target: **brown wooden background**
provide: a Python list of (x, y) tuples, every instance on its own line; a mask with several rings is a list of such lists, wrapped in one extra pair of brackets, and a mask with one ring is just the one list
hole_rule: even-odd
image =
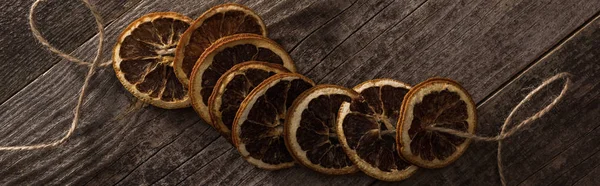
[[(271, 38), (282, 44), (290, 53), (300, 71), (317, 82), (353, 86), (364, 80), (380, 77), (395, 78), (414, 85), (430, 77), (441, 76), (459, 80), (472, 95), (477, 104), (480, 121), (478, 134), (495, 135), (507, 114), (530, 90), (544, 79), (563, 71), (572, 73), (574, 82), (565, 100), (532, 127), (507, 140), (502, 153), (509, 185), (600, 185), (600, 72), (600, 6), (600, 0), (283, 0), (236, 1), (252, 8), (265, 19)], [(133, 113), (121, 120), (113, 119), (135, 101), (116, 79), (112, 68), (102, 68), (94, 77), (84, 104), (82, 122), (71, 139), (60, 147), (26, 152), (0, 152), (0, 185), (136, 185), (140, 184), (229, 185), (387, 185), (361, 173), (345, 176), (325, 176), (300, 167), (278, 171), (266, 171), (255, 168), (241, 159), (236, 150), (198, 117), (192, 109), (164, 110), (149, 106)], [(0, 2), (0, 81), (0, 145), (17, 145), (44, 142), (60, 138), (69, 127), (76, 98), (87, 69), (62, 60), (41, 47), (31, 36), (26, 20), (31, 0), (9, 0)], [(92, 17), (79, 1), (56, 1), (43, 2), (38, 9), (39, 28), (54, 45), (89, 61), (93, 57), (97, 38)], [(409, 185), (498, 185), (495, 143), (476, 142), (452, 166), (434, 170), (422, 170), (407, 180), (390, 184)], [(107, 33), (107, 46), (114, 45), (116, 37), (129, 22), (146, 13), (158, 11), (176, 11), (195, 18), (210, 7), (225, 2), (198, 0), (92, 0), (103, 16)], [(562, 81), (549, 88), (515, 119), (520, 120), (546, 104), (559, 93)], [(104, 53), (104, 60), (110, 60), (111, 52), (109, 46)]]

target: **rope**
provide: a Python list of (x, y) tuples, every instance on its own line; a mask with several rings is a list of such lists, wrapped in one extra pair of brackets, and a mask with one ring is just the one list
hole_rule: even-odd
[[(570, 73), (562, 72), (544, 81), (532, 91), (514, 107), (502, 125), (500, 134), (490, 137), (480, 136), (466, 132), (446, 128), (434, 127), (428, 127), (427, 130), (437, 131), (446, 133), (465, 138), (481, 141), (497, 141), (498, 143), (497, 159), (498, 169), (502, 184), (506, 186), (506, 179), (503, 173), (504, 168), (502, 164), (501, 157), (502, 141), (507, 138), (514, 135), (514, 134), (549, 112), (559, 101), (563, 99), (570, 85)], [(544, 88), (559, 79), (565, 79), (565, 82), (560, 94), (552, 100), (552, 102), (538, 112), (519, 123), (518, 125), (506, 132), (507, 125), (511, 122), (512, 118), (523, 105), (532, 99), (532, 97)]]
[[(35, 14), (34, 12), (38, 4), (46, 0), (36, 0), (31, 6), (28, 20), (33, 35), (41, 44), (54, 53), (65, 59), (69, 60), (69, 61), (79, 65), (84, 65), (90, 67), (87, 73), (78, 98), (74, 113), (74, 116), (70, 127), (67, 133), (60, 139), (53, 142), (32, 145), (16, 146), (0, 146), (0, 151), (11, 150), (31, 150), (57, 146), (65, 142), (72, 135), (78, 124), (80, 116), (80, 109), (83, 103), (83, 100), (91, 78), (102, 57), (103, 44), (104, 38), (104, 28), (100, 14), (95, 9), (87, 0), (81, 0), (84, 4), (91, 12), (94, 16), (99, 36), (98, 41), (98, 45), (95, 58), (94, 58), (93, 62), (86, 62), (68, 54), (52, 46), (40, 33), (35, 24)], [(100, 66), (109, 66), (111, 61), (100, 64)]]

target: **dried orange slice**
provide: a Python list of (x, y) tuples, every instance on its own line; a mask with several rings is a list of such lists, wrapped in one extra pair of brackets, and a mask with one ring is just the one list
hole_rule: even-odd
[(358, 169), (347, 156), (343, 149), (336, 132), (336, 121), (340, 105), (344, 102), (349, 102), (354, 99), (358, 99), (359, 94), (351, 89), (334, 85), (319, 85), (304, 92), (297, 98), (289, 109), (284, 129), (285, 135), (285, 139), (288, 149), (296, 160), (303, 165), (315, 171), (327, 174), (338, 175), (352, 173), (358, 171)]
[(168, 109), (180, 108), (189, 106), (189, 100), (187, 91), (187, 87), (183, 86), (177, 79), (172, 67), (173, 63), (174, 52), (181, 35), (189, 26), (191, 19), (185, 16), (172, 12), (159, 12), (145, 15), (131, 23), (121, 34), (113, 51), (113, 67), (117, 77), (126, 89), (139, 99), (158, 107)]
[(285, 145), (283, 128), (288, 108), (291, 106), (293, 101), (303, 92), (314, 86), (313, 81), (299, 74), (287, 73), (281, 73), (268, 78), (256, 87), (243, 101), (236, 115), (232, 129), (232, 137), (234, 144), (242, 156), (250, 163), (260, 168), (272, 170), (286, 168), (293, 166), (294, 162)]
[(404, 83), (390, 79), (375, 79), (357, 85), (353, 89), (361, 94), (360, 99), (354, 99), (350, 102), (343, 103), (340, 108), (337, 121), (337, 131), (345, 151), (354, 164), (362, 171), (366, 174), (377, 179), (387, 181), (398, 181), (406, 179), (414, 173), (418, 168), (402, 159), (398, 154), (396, 148), (396, 122), (398, 119), (403, 97), (411, 87)]
[(256, 86), (269, 77), (279, 73), (290, 72), (282, 66), (277, 64), (262, 62), (252, 61), (238, 64), (234, 66), (229, 70), (223, 74), (216, 84), (213, 92), (210, 97), (208, 106), (214, 126), (222, 135), (228, 139), (231, 139), (231, 128), (237, 112), (243, 100)]
[(190, 95), (193, 107), (206, 122), (212, 124), (207, 104), (214, 87), (219, 78), (228, 70), (237, 64), (248, 61), (260, 61), (278, 64), (282, 65), (291, 72), (295, 72), (295, 67), (293, 62), (287, 52), (276, 43), (268, 38), (253, 34), (235, 34), (237, 35), (228, 36), (221, 39), (214, 44), (203, 53), (193, 70), (190, 83)]
[(440, 168), (448, 165), (458, 159), (470, 144), (471, 140), (440, 132), (428, 130), (427, 127), (442, 127), (471, 133), (475, 132), (477, 120), (476, 113), (476, 108), (469, 94), (456, 82), (448, 79), (434, 78), (419, 84), (409, 91), (403, 101), (401, 114), (401, 118), (398, 122), (399, 127), (397, 131), (397, 142), (399, 153), (408, 161), (423, 168)]
[(192, 71), (198, 59), (207, 48), (221, 38), (227, 36), (242, 33), (251, 33), (261, 35), (267, 37), (267, 30), (265, 25), (260, 17), (250, 9), (242, 5), (231, 3), (214, 6), (205, 12), (198, 18), (196, 19), (182, 36), (176, 50), (174, 66), (176, 74), (179, 79), (184, 85), (188, 86)]

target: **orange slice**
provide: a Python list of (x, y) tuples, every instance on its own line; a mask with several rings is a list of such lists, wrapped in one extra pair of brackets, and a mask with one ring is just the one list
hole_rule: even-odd
[(402, 159), (398, 154), (396, 148), (396, 122), (398, 119), (403, 97), (411, 87), (404, 83), (390, 79), (375, 79), (357, 85), (353, 89), (361, 94), (360, 99), (354, 99), (350, 102), (343, 103), (340, 108), (337, 121), (337, 131), (345, 151), (354, 164), (362, 171), (366, 174), (377, 179), (387, 181), (398, 181), (403, 180), (414, 174), (418, 168)]
[(345, 153), (336, 132), (337, 117), (340, 106), (343, 102), (348, 102), (359, 97), (359, 94), (352, 90), (347, 88), (334, 85), (319, 85), (304, 92), (297, 98), (289, 109), (284, 129), (286, 146), (296, 160), (303, 165), (320, 173), (336, 175), (347, 174), (358, 171), (358, 169), (352, 162)]
[(212, 124), (207, 104), (209, 98), (212, 93), (218, 79), (228, 70), (237, 64), (248, 61), (260, 61), (283, 65), (284, 67), (292, 72), (295, 72), (295, 66), (288, 53), (273, 41), (261, 36), (253, 34), (238, 34), (222, 38), (205, 51), (194, 68), (190, 83), (190, 95), (194, 108), (206, 122)]
[(260, 168), (272, 170), (287, 168), (294, 165), (294, 161), (287, 149), (285, 145), (283, 129), (288, 108), (291, 106), (293, 101), (303, 92), (314, 86), (314, 83), (309, 79), (299, 74), (287, 73), (281, 73), (273, 76), (267, 79), (257, 86), (243, 101), (236, 115), (232, 129), (232, 137), (234, 144), (242, 156), (250, 163)]
[(403, 102), (401, 114), (401, 119), (397, 122), (400, 127), (397, 131), (398, 138), (397, 138), (399, 153), (408, 161), (423, 168), (439, 168), (444, 167), (453, 162), (461, 156), (471, 142), (471, 139), (466, 139), (449, 134), (435, 131), (427, 130), (427, 127), (442, 127), (471, 133), (475, 132), (477, 120), (476, 113), (476, 108), (469, 94), (456, 82), (448, 79), (434, 78), (419, 84), (409, 91)]
[(231, 128), (237, 112), (243, 100), (256, 86), (269, 77), (276, 74), (290, 72), (282, 66), (277, 64), (253, 61), (251, 62), (246, 62), (235, 65), (229, 70), (223, 74), (216, 84), (213, 92), (210, 97), (208, 106), (214, 126), (222, 135), (228, 139), (231, 139)]
[(267, 30), (261, 18), (249, 8), (238, 4), (229, 3), (213, 7), (202, 14), (199, 18), (195, 20), (183, 35), (176, 50), (174, 66), (176, 75), (183, 84), (188, 86), (192, 71), (196, 63), (203, 52), (219, 39), (223, 37), (241, 33), (250, 33), (257, 34), (267, 37)]
[(181, 35), (189, 26), (191, 19), (185, 16), (172, 12), (160, 12), (145, 15), (131, 23), (120, 35), (113, 51), (113, 67), (117, 77), (126, 89), (139, 99), (145, 102), (161, 108), (170, 109), (181, 108), (189, 106), (189, 100), (187, 91), (187, 87), (183, 86), (177, 79), (173, 69), (173, 60), (174, 52)]

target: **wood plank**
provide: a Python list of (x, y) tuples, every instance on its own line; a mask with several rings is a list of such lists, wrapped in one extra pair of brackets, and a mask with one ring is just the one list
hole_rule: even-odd
[[(600, 106), (600, 76), (597, 72), (600, 68), (598, 61), (600, 54), (600, 20), (597, 15), (596, 20), (592, 23), (568, 43), (564, 45), (562, 50), (557, 51), (548, 58), (546, 63), (536, 64), (540, 69), (532, 69), (530, 73), (535, 74), (534, 79), (546, 74), (550, 74), (556, 71), (567, 71), (574, 75), (574, 82), (569, 99), (565, 100), (557, 110), (555, 116), (545, 119), (539, 131), (531, 130), (532, 135), (522, 134), (527, 137), (518, 142), (514, 152), (521, 151), (523, 155), (510, 156), (507, 152), (506, 159), (511, 163), (508, 168), (519, 169), (528, 168), (520, 174), (512, 174), (516, 182), (512, 183), (531, 184), (535, 183), (544, 185), (549, 184), (561, 177), (566, 173), (582, 176), (593, 170), (593, 167), (584, 167), (580, 166), (575, 169), (571, 169), (578, 164), (586, 164), (599, 165), (598, 154), (600, 144), (599, 129), (600, 123), (596, 122), (600, 119)], [(588, 182), (588, 185), (598, 185), (600, 182)]]
[[(383, 77), (395, 78), (411, 84), (415, 84), (429, 77), (438, 76), (453, 78), (463, 83), (465, 87), (472, 91), (475, 100), (480, 100), (491, 93), (490, 87), (498, 87), (539, 55), (546, 51), (596, 12), (600, 1), (502, 1), (496, 0), (490, 1), (463, 0), (459, 1), (428, 1), (411, 15), (396, 22), (390, 21), (381, 24), (385, 26), (391, 25), (389, 29), (382, 33), (359, 51), (352, 53), (350, 58), (345, 51), (356, 46), (362, 46), (360, 37), (350, 38), (315, 67), (303, 72), (320, 83), (338, 84), (350, 87), (369, 79)], [(555, 14), (560, 11), (566, 14)], [(480, 76), (483, 72), (487, 76)]]
[[(505, 175), (508, 181), (508, 185), (571, 185), (583, 178), (587, 180), (579, 182), (585, 185), (598, 185), (600, 180), (596, 180), (585, 177), (600, 164), (600, 122), (598, 124), (600, 108), (600, 74), (594, 72), (600, 70), (598, 60), (600, 53), (600, 19), (596, 19), (581, 31), (576, 34), (557, 49), (525, 71), (498, 92), (478, 106), (479, 127), (478, 133), (491, 136), (498, 133), (501, 124), (512, 108), (534, 87), (540, 84), (542, 80), (549, 77), (558, 72), (568, 72), (573, 74), (573, 82), (567, 95), (552, 111), (538, 121), (532, 123), (533, 127), (529, 128), (506, 140), (503, 146), (503, 160), (505, 167)], [(453, 164), (445, 168), (433, 170), (423, 170), (401, 184), (403, 185), (496, 185), (500, 184), (496, 163), (496, 143), (475, 142), (466, 152), (463, 156)], [(513, 123), (517, 123), (546, 105), (559, 94), (564, 81), (554, 83), (538, 95), (521, 111), (516, 116)]]
[[(494, 90), (511, 75), (496, 80), (498, 84), (480, 85), (489, 81), (488, 74), (514, 74), (538, 56), (600, 9), (598, 1), (543, 2), (451, 1), (331, 1), (292, 0), (279, 1), (236, 1), (250, 6), (263, 16), (274, 39), (290, 50), (300, 69), (312, 78), (324, 82), (333, 82), (336, 73), (344, 70), (362, 74), (370, 73), (372, 69), (359, 66), (363, 63), (375, 63), (377, 59), (386, 59), (425, 50), (425, 44), (437, 49), (448, 47), (448, 53), (461, 49), (472, 50), (482, 46), (492, 57), (480, 66), (509, 63), (510, 68), (466, 67), (460, 60), (443, 63), (426, 63), (431, 70), (430, 74), (449, 75), (461, 81), (481, 99)], [(132, 96), (118, 83), (111, 69), (102, 69), (95, 75), (84, 108), (83, 122), (72, 140), (58, 148), (27, 152), (0, 152), (0, 173), (3, 177), (0, 184), (80, 184), (103, 185), (119, 183), (124, 185), (154, 183), (167, 185), (176, 183), (237, 184), (299, 184), (306, 183), (336, 185), (350, 184), (363, 185), (375, 181), (362, 174), (334, 177), (322, 175), (299, 167), (281, 171), (261, 171), (242, 161), (235, 150), (199, 119), (191, 109), (175, 110), (163, 110), (152, 107), (146, 107), (120, 120), (112, 120), (131, 104)], [(61, 61), (0, 106), (0, 122), (7, 124), (0, 131), (0, 144), (14, 144), (33, 143), (59, 138), (69, 125), (76, 95), (86, 69)], [(131, 21), (146, 13), (154, 11), (178, 11), (194, 18), (211, 6), (222, 2), (189, 1), (159, 2), (146, 0), (107, 27), (107, 46), (113, 45), (117, 34)], [(398, 78), (413, 83), (428, 76), (407, 65), (391, 66), (390, 70), (407, 73)], [(93, 57), (95, 38), (91, 38), (74, 52), (79, 56)], [(502, 44), (503, 48), (532, 48), (523, 53), (511, 49), (494, 51), (491, 44)], [(505, 38), (522, 33), (526, 42), (520, 43)], [(559, 6), (566, 14), (546, 19)], [(537, 31), (534, 35), (526, 28), (536, 21), (543, 21), (532, 25)], [(462, 52), (474, 60), (483, 54)], [(412, 46), (388, 39), (398, 37), (405, 43), (416, 43)], [(473, 69), (482, 71), (478, 73), (468, 72), (463, 77), (460, 73)], [(423, 55), (418, 61), (436, 57)], [(106, 60), (111, 49), (105, 49)], [(446, 177), (459, 177), (455, 172)], [(350, 85), (352, 81), (345, 79), (343, 83)], [(421, 28), (428, 28), (422, 33), (417, 31)], [(312, 49), (314, 55), (304, 52)], [(411, 49), (395, 48), (401, 46)]]
[[(9, 0), (0, 2), (0, 7), (2, 10), (0, 18), (0, 23), (2, 23), (0, 43), (4, 43), (0, 47), (0, 58), (6, 62), (0, 63), (0, 77), (3, 81), (3, 86), (0, 86), (0, 103), (2, 103), (35, 79), (59, 61), (58, 57), (42, 47), (31, 34), (27, 20), (29, 11), (32, 1)], [(62, 2), (51, 1), (40, 3), (36, 11), (38, 28), (51, 44), (68, 53), (69, 53), (96, 34), (96, 27), (93, 17), (80, 1), (68, 1)], [(104, 21), (105, 25), (109, 25), (114, 19), (116, 19), (140, 1), (138, 0), (129, 0), (125, 1), (119, 0), (97, 0), (89, 2), (97, 8)]]
[(596, 167), (596, 168), (588, 173), (585, 177), (580, 180), (579, 180), (573, 185), (580, 186), (591, 185), (598, 184), (600, 181), (599, 177), (596, 175), (600, 174), (600, 167)]
[[(600, 180), (591, 181), (593, 180), (586, 181), (592, 173), (593, 177), (597, 177), (597, 174), (593, 174), (600, 164), (600, 155), (597, 142), (600, 135), (599, 130), (597, 128), (579, 139), (584, 142), (578, 143), (564, 151), (553, 159), (547, 163), (547, 165), (538, 171), (535, 175), (530, 176), (531, 179), (528, 179), (522, 183), (532, 183), (532, 180), (538, 179), (542, 176), (547, 176), (545, 175), (553, 176), (551, 180), (549, 185), (573, 185), (580, 182), (585, 183), (588, 185), (594, 185), (590, 183), (600, 184)], [(585, 121), (589, 123), (594, 121)], [(586, 153), (581, 153), (580, 151), (584, 151)]]

